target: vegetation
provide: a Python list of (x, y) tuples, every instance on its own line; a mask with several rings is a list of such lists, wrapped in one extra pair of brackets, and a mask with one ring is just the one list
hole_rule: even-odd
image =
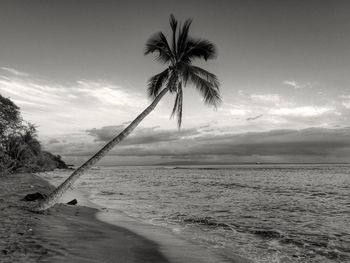
[(34, 172), (46, 170), (51, 170), (55, 168), (68, 168), (62, 160), (60, 156), (56, 156), (48, 152), (42, 150), (40, 142), (38, 141), (35, 127), (31, 124), (24, 122), (20, 115), (20, 109), (11, 100), (0, 95), (0, 175), (2, 175), (17, 172)]
[(202, 96), (205, 103), (215, 106), (221, 101), (219, 90), (219, 83), (215, 75), (199, 67), (192, 65), (192, 62), (197, 59), (202, 59), (206, 60), (215, 58), (216, 52), (215, 45), (206, 40), (199, 39), (195, 39), (189, 36), (189, 29), (191, 24), (191, 20), (187, 20), (182, 27), (178, 26), (178, 22), (171, 14), (170, 21), (170, 26), (172, 31), (171, 46), (162, 31), (156, 34), (148, 40), (146, 44), (145, 55), (155, 52), (157, 60), (167, 65), (166, 69), (160, 73), (150, 78), (148, 85), (148, 94), (154, 100), (147, 108), (118, 135), (109, 142), (98, 152), (79, 168), (73, 172), (71, 176), (35, 207), (34, 206), (33, 211), (42, 211), (54, 205), (68, 188), (69, 189), (79, 177), (112, 149), (117, 144), (129, 135), (137, 126), (156, 106), (162, 98), (168, 92), (175, 95), (175, 101), (172, 113), (172, 116), (176, 115), (178, 118), (178, 127), (181, 128), (182, 116), (183, 94), (183, 88), (190, 85), (198, 89)]

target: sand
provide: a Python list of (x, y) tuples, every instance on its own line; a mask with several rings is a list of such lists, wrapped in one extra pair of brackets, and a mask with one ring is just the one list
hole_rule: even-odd
[(189, 263), (193, 262), (249, 262), (239, 257), (233, 260), (222, 259), (201, 248), (174, 237), (162, 229), (122, 217), (102, 212), (94, 208), (59, 204), (50, 209), (45, 214), (36, 214), (28, 211), (36, 202), (20, 201), (26, 194), (36, 192), (47, 193), (52, 190), (52, 186), (42, 179), (32, 174), (17, 174), (0, 178), (0, 262), (114, 262), (127, 263), (131, 262), (140, 263), (152, 262), (156, 263), (179, 262)]
[(127, 230), (103, 222), (96, 219), (96, 209), (86, 207), (62, 205), (57, 205), (45, 214), (34, 214), (27, 209), (35, 203), (31, 202), (20, 201), (26, 194), (36, 192), (47, 193), (52, 187), (41, 179), (30, 174), (18, 174), (1, 178), (0, 193), (0, 262), (168, 262), (166, 258), (159, 252), (157, 244)]

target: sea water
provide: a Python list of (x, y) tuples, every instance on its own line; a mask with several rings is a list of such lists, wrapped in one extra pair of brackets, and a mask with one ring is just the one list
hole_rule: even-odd
[[(292, 165), (243, 165), (221, 166), (183, 166), (177, 167), (163, 166), (114, 166), (94, 167), (75, 184), (79, 190), (89, 193), (90, 201), (108, 209), (118, 209), (130, 216), (151, 224), (161, 225), (172, 230), (173, 234), (213, 250), (229, 259), (232, 252), (259, 263), (268, 262), (308, 262), (315, 263), (350, 262), (350, 165)], [(57, 171), (53, 173), (47, 173), (44, 177), (57, 184), (70, 173)]]

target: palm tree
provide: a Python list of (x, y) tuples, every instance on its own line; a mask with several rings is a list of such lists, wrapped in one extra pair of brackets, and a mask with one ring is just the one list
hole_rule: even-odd
[(152, 111), (167, 92), (175, 95), (175, 101), (171, 116), (177, 116), (179, 129), (181, 127), (182, 117), (183, 93), (183, 88), (189, 85), (193, 86), (199, 90), (206, 104), (216, 106), (221, 100), (219, 90), (219, 83), (217, 77), (213, 74), (199, 67), (192, 65), (192, 62), (197, 59), (204, 59), (205, 61), (215, 58), (216, 54), (216, 49), (213, 43), (206, 40), (193, 38), (189, 36), (189, 30), (192, 20), (186, 20), (182, 27), (178, 25), (178, 21), (171, 14), (170, 23), (172, 33), (171, 46), (164, 34), (160, 32), (151, 37), (146, 44), (145, 55), (152, 53), (156, 54), (156, 60), (168, 65), (166, 69), (160, 73), (150, 78), (148, 85), (148, 96), (154, 100), (137, 118), (118, 135), (109, 142), (98, 152), (80, 167), (72, 173), (70, 177), (58, 187), (45, 199), (37, 204), (32, 211), (41, 211), (53, 206), (66, 190), (70, 188), (77, 179), (87, 170), (110, 151), (113, 147), (129, 135), (148, 114)]

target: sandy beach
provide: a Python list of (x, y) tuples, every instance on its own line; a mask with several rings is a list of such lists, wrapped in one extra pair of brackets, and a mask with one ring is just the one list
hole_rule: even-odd
[(27, 194), (39, 191), (46, 194), (51, 188), (45, 181), (31, 174), (18, 174), (2, 178), (0, 187), (1, 199), (0, 240), (1, 262), (121, 262), (168, 262), (166, 258), (159, 252), (157, 244), (146, 239), (125, 229), (104, 223), (96, 219), (95, 215), (98, 210), (86, 207), (62, 205), (58, 205), (51, 209), (45, 214), (34, 214), (27, 209), (34, 203), (19, 200)]
[[(106, 221), (113, 221), (113, 225), (97, 219), (98, 209), (80, 206), (72, 206), (61, 204), (55, 206), (43, 214), (35, 214), (28, 210), (35, 203), (20, 200), (27, 194), (36, 192), (47, 193), (53, 188), (49, 183), (35, 175), (29, 174), (17, 174), (1, 178), (0, 193), (0, 209), (1, 213), (0, 226), (0, 262), (127, 262), (233, 262), (218, 258), (193, 244), (188, 244), (155, 227), (147, 229), (146, 225), (130, 221), (124, 218), (109, 217), (100, 212), (98, 217), (104, 217)], [(164, 241), (162, 245), (139, 234), (153, 233), (153, 240)], [(235, 262), (249, 262), (238, 257)], [(134, 227), (136, 231), (130, 231), (130, 227)], [(121, 226), (117, 226), (118, 220)]]

